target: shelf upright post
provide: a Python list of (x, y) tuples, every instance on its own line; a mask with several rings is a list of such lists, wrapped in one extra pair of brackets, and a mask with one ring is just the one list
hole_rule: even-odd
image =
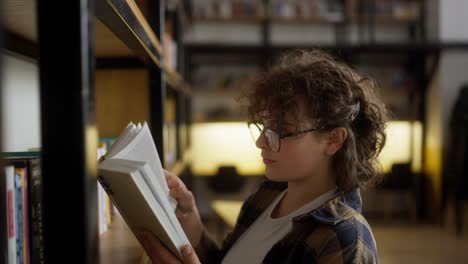
[(272, 23), (270, 8), (270, 4), (269, 0), (262, 0), (262, 4), (265, 12), (261, 22), (261, 41), (262, 49), (260, 61), (261, 65), (262, 68), (267, 69), (273, 54), (272, 55), (271, 30), (271, 21)]
[[(154, 138), (161, 162), (164, 166), (164, 149), (163, 132), (165, 116), (165, 106), (166, 94), (165, 77), (163, 69), (160, 68), (153, 64), (149, 64), (149, 92), (150, 122), (150, 126), (153, 137)], [(148, 16), (147, 14), (148, 21), (152, 29), (155, 33), (161, 44), (164, 48), (164, 0), (153, 0), (151, 1), (147, 1), (148, 9)], [(162, 64), (164, 64), (164, 49), (159, 59)]]
[[(94, 90), (94, 36), (93, 32), (94, 0), (71, 0), (65, 1), (47, 0), (37, 2), (39, 58), (40, 102), (41, 117), (42, 172), (44, 255), (45, 263), (96, 263), (98, 230), (97, 225), (97, 190), (96, 181), (97, 163), (96, 159), (97, 139), (97, 130), (95, 125)], [(58, 24), (65, 30), (58, 30)]]
[[(181, 127), (186, 124), (185, 110), (186, 100), (187, 96), (185, 96), (183, 91), (177, 90), (176, 93), (176, 157), (178, 161), (183, 157), (182, 152), (186, 149), (182, 149), (181, 143)], [(172, 14), (173, 18), (174, 34), (175, 41), (177, 44), (177, 65), (176, 69), (184, 79), (186, 78), (184, 70), (184, 53), (182, 35), (182, 26), (179, 7), (174, 10)]]
[[(8, 263), (8, 252), (7, 248), (8, 246), (7, 233), (8, 233), (6, 225), (3, 225), (0, 229), (0, 246), (1, 252), (0, 259), (0, 263)], [(3, 56), (0, 56), (0, 109), (3, 109), (2, 99), (3, 93), (2, 82), (3, 84), (3, 70), (2, 60)], [(6, 204), (2, 202), (0, 205), (0, 219), (3, 223), (7, 222), (6, 208)], [(3, 123), (2, 114), (0, 114), (0, 151), (3, 151)], [(6, 197), (6, 185), (3, 180), (0, 181), (0, 197)], [(0, 27), (0, 50), (3, 50), (4, 47), (3, 42), (3, 31)], [(2, 13), (2, 7), (0, 4), (0, 21), (1, 23), (3, 18)], [(5, 178), (3, 169), (0, 173), (1, 179), (6, 179)], [(0, 164), (4, 165), (3, 164), (3, 160), (0, 160)]]

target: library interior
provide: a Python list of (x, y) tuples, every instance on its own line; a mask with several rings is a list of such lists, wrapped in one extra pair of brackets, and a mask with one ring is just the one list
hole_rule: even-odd
[[(143, 247), (138, 237), (114, 202), (111, 191), (98, 181), (100, 163), (129, 123), (148, 124), (163, 168), (176, 175), (192, 194), (206, 233), (220, 246), (233, 230), (240, 229), (244, 202), (270, 179), (265, 174), (275, 166), (261, 154), (282, 151), (271, 146), (275, 138), (284, 145), (289, 139), (267, 127), (254, 140), (248, 125), (252, 121), (242, 98), (272, 70), (284, 54), (320, 50), (359, 73), (375, 81), (375, 92), (385, 105), (389, 115), (385, 125), (386, 141), (376, 158), (375, 171), (383, 177), (377, 184), (357, 189), (363, 206), (357, 214), (368, 222), (376, 249), (374, 263), (468, 263), (468, 27), (468, 2), (461, 0), (72, 0), (64, 1), (2, 0), (0, 4), (0, 146), (1, 150), (0, 203), (0, 263), (151, 263), (152, 257)], [(291, 141), (304, 139), (304, 132)], [(247, 256), (238, 262), (250, 263)], [(337, 263), (348, 263), (349, 259), (340, 259)], [(266, 145), (259, 144), (261, 137)]]

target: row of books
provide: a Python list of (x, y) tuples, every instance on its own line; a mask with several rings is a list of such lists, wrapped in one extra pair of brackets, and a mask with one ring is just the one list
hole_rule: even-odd
[(378, 17), (383, 17), (396, 19), (394, 20), (415, 18), (419, 16), (419, 1), (415, 0), (348, 0), (344, 1), (336, 0), (270, 0), (268, 8), (265, 8), (262, 1), (253, 1), (225, 0), (223, 1), (201, 1), (194, 4), (194, 17), (201, 19), (213, 19), (211, 18), (224, 19), (254, 17), (262, 17), (266, 14), (271, 17), (277, 19), (297, 19), (310, 20), (319, 18), (327, 21), (338, 22), (344, 19), (345, 14), (353, 19), (361, 15), (374, 15)]
[(347, 2), (347, 10), (348, 16), (352, 18), (358, 16), (358, 15), (382, 17), (392, 18), (396, 20), (405, 20), (414, 19), (419, 17), (420, 10), (420, 6), (419, 1), (415, 0), (349, 0)]
[(400, 119), (414, 118), (416, 108), (415, 107), (415, 102), (411, 102), (411, 93), (415, 91), (416, 85), (414, 78), (411, 75), (401, 64), (388, 65), (370, 64), (362, 64), (357, 67), (358, 69), (372, 77), (377, 83), (379, 87), (379, 92), (395, 118)]
[(194, 70), (191, 76), (191, 81), (193, 85), (193, 89), (196, 91), (237, 91), (241, 88), (245, 81), (254, 76), (259, 70), (256, 66), (240, 66), (220, 65), (216, 64), (214, 65), (208, 65), (199, 67)]
[(344, 8), (343, 5), (343, 1), (333, 0), (301, 0), (289, 1), (271, 0), (269, 10), (270, 14), (273, 18), (282, 19), (295, 19), (299, 18), (304, 20), (318, 18), (323, 19), (329, 21), (339, 21), (343, 20), (343, 13)]
[[(6, 258), (6, 263), (11, 264), (27, 264), (31, 263), (36, 264), (44, 263), (43, 234), (43, 226), (42, 228), (44, 210), (42, 200), (42, 180), (41, 173), (40, 152), (13, 152), (1, 154), (5, 164), (1, 178), (0, 185), (0, 193), (3, 197), (0, 199), (1, 205), (0, 207), (2, 220), (2, 229), (0, 242), (2, 250), (5, 249), (5, 254), (0, 257)], [(104, 234), (108, 229), (116, 209), (100, 184), (97, 184), (98, 206), (98, 223), (99, 235)], [(113, 140), (107, 139), (102, 141), (97, 151), (98, 158), (105, 154), (108, 146), (112, 144)], [(3, 258), (0, 263), (3, 263)]]
[(313, 18), (322, 18), (329, 21), (343, 21), (345, 13), (351, 18), (355, 18), (361, 15), (391, 18), (397, 20), (415, 18), (419, 16), (419, 1), (415, 0), (349, 0), (345, 1), (331, 0), (292, 0), (288, 1), (272, 0), (270, 4), (269, 12), (272, 17), (289, 19), (294, 18), (310, 19)]
[(223, 0), (221, 1), (213, 0), (211, 1), (194, 1), (193, 3), (194, 17), (201, 19), (207, 19), (216, 18), (227, 19), (235, 17), (259, 17), (263, 16), (264, 12), (264, 7), (262, 1), (260, 0), (249, 1), (245, 0)]
[(193, 117), (195, 122), (230, 120), (239, 120), (243, 118), (244, 114), (235, 98), (239, 95), (241, 90), (248, 80), (255, 76), (260, 70), (257, 65), (232, 65), (214, 64), (212, 65), (201, 65), (192, 71), (191, 78), (192, 87), (195, 95), (193, 99)]
[(1, 193), (5, 196), (0, 199), (2, 212), (6, 225), (1, 224), (4, 229), (2, 233), (2, 249), (6, 249), (6, 256), (2, 254), (2, 258), (6, 257), (9, 264), (15, 264), (44, 263), (44, 257), (42, 243), (42, 219), (43, 215), (41, 181), (41, 173), (40, 162), (38, 153), (29, 152), (27, 153), (5, 153), (3, 157), (6, 163), (3, 169), (3, 174), (1, 180)]

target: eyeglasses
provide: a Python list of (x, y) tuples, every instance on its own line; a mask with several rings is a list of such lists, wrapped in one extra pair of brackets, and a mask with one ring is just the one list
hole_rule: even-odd
[(280, 134), (268, 128), (264, 128), (263, 124), (254, 122), (247, 123), (253, 140), (256, 142), (261, 135), (264, 134), (268, 147), (273, 151), (278, 152), (280, 151), (281, 143), (281, 139), (291, 137), (295, 137), (310, 132), (318, 130), (316, 129), (311, 129), (288, 133)]

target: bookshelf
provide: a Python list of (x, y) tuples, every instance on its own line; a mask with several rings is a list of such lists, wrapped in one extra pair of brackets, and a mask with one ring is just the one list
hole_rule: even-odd
[[(248, 2), (253, 6), (262, 5), (255, 14), (264, 16), (255, 26), (260, 27), (258, 41), (249, 41), (236, 44), (223, 42), (209, 36), (205, 39), (201, 36), (191, 36), (187, 41), (187, 58), (190, 69), (189, 77), (194, 83), (194, 104), (203, 99), (205, 92), (199, 92), (201, 86), (206, 90), (206, 85), (197, 85), (198, 74), (203, 67), (221, 68), (236, 65), (247, 65), (246, 60), (261, 69), (267, 67), (270, 62), (284, 51), (295, 48), (303, 49), (320, 48), (330, 52), (354, 66), (365, 69), (393, 68), (394, 76), (385, 76), (389, 81), (393, 77), (395, 81), (381, 84), (385, 97), (392, 100), (390, 104), (394, 111), (396, 120), (424, 121), (426, 114), (425, 92), (437, 66), (438, 57), (443, 50), (452, 49), (466, 49), (468, 45), (464, 43), (441, 43), (431, 40), (426, 31), (427, 5), (436, 4), (418, 0), (410, 1), (381, 1), (365, 0), (327, 1), (284, 1), (268, 0)], [(207, 31), (211, 19), (213, 32), (231, 21), (231, 26), (238, 24), (240, 20), (250, 21), (249, 16), (226, 11), (215, 1), (200, 1), (200, 5), (194, 5), (194, 32), (201, 23)], [(321, 32), (326, 32), (331, 38), (325, 41), (321, 39), (304, 41), (300, 42), (285, 41), (285, 37), (280, 37), (279, 32), (292, 39), (295, 31), (306, 33), (309, 28), (313, 33), (316, 28), (321, 28)], [(218, 98), (232, 98), (235, 93), (225, 92), (224, 85), (212, 85), (209, 93)], [(389, 29), (397, 31), (396, 36), (381, 34)], [(224, 1), (224, 5), (231, 4), (230, 10), (234, 10), (235, 1)], [(404, 104), (396, 105), (399, 97)], [(326, 8), (320, 7), (327, 4), (332, 7)], [(195, 111), (194, 116), (203, 115)], [(224, 23), (219, 25), (220, 16)], [(203, 121), (211, 118), (197, 118)], [(228, 120), (230, 111), (226, 111)], [(245, 58), (236, 60), (239, 56)], [(376, 62), (375, 57), (381, 58)], [(209, 79), (203, 83), (210, 83)]]
[[(142, 250), (123, 220), (117, 213), (107, 232), (98, 236), (97, 185), (96, 181), (97, 167), (96, 154), (99, 138), (117, 136), (129, 121), (148, 121), (161, 158), (166, 168), (180, 175), (186, 174), (190, 161), (190, 140), (189, 136), (191, 89), (185, 80), (183, 45), (181, 39), (184, 7), (182, 1), (171, 1), (171, 7), (163, 1), (125, 0), (40, 1), (34, 0), (14, 1), (7, 0), (1, 4), (5, 16), (1, 32), (8, 36), (4, 49), (19, 57), (26, 58), (39, 66), (41, 137), (41, 166), (44, 216), (43, 223), (43, 244), (46, 263), (108, 263), (134, 263), (140, 261)], [(171, 34), (165, 34), (165, 25), (173, 22)], [(169, 20), (164, 19), (166, 14), (172, 15)], [(171, 38), (171, 42), (165, 42), (165, 37)], [(6, 247), (2, 240), (2, 253)], [(128, 107), (132, 111), (121, 111)]]
[[(223, 67), (241, 66), (250, 67), (249, 63), (263, 69), (279, 54), (293, 48), (305, 49), (316, 48), (325, 49), (350, 64), (384, 80), (380, 85), (384, 90), (384, 98), (393, 110), (395, 123), (402, 122), (421, 125), (421, 143), (412, 150), (421, 157), (420, 167), (425, 168), (432, 162), (426, 159), (427, 141), (429, 117), (431, 105), (427, 98), (430, 86), (438, 76), (439, 59), (444, 52), (466, 50), (468, 46), (467, 42), (443, 42), (430, 34), (428, 23), (436, 19), (437, 15), (429, 13), (429, 9), (437, 9), (441, 1), (391, 1), (357, 0), (335, 1), (345, 4), (340, 10), (342, 19), (328, 19), (322, 15), (304, 15), (295, 13), (296, 8), (287, 8), (284, 16), (271, 10), (271, 5), (296, 5), (301, 2), (321, 2), (319, 1), (281, 1), (269, 0), (263, 1), (266, 12), (261, 19), (253, 20), (240, 15), (220, 16), (220, 8), (215, 5), (215, 1), (203, 1), (208, 7), (209, 12), (194, 12), (193, 23), (193, 34), (187, 37), (187, 58), (190, 70), (189, 77), (194, 85), (194, 108), (195, 126), (204, 125), (221, 120), (233, 120), (227, 104), (223, 104), (226, 111), (216, 110), (221, 115), (210, 115), (210, 111), (197, 111), (197, 105), (210, 106), (204, 103), (207, 94), (211, 96), (211, 101), (229, 101), (236, 93), (226, 92), (224, 85), (214, 85), (207, 92), (200, 92), (201, 88), (208, 90), (207, 87), (196, 83), (200, 69), (208, 67), (219, 69)], [(419, 179), (417, 184), (420, 212), (424, 211), (424, 199), (432, 192), (424, 187), (423, 180)], [(247, 37), (243, 39), (241, 34), (225, 36), (222, 33), (235, 27), (241, 28)], [(413, 6), (404, 7), (376, 6), (376, 4), (397, 4), (408, 3)], [(323, 34), (330, 37), (325, 39), (308, 37)], [(301, 41), (299, 33), (303, 34), (305, 40)], [(220, 32), (220, 37), (214, 36), (216, 31)], [(211, 77), (213, 83), (219, 75)], [(232, 121), (241, 121), (238, 116)], [(211, 32), (204, 35), (202, 30)], [(279, 37), (280, 32), (287, 37)], [(414, 136), (413, 144), (418, 141)], [(225, 1), (232, 3), (237, 1)]]
[[(255, 66), (260, 70), (266, 68), (281, 52), (294, 48), (306, 49), (317, 48), (328, 50), (353, 65), (366, 64), (366, 57), (385, 54), (388, 58), (400, 57), (399, 65), (394, 64), (397, 70), (403, 68), (402, 73), (394, 78), (412, 78), (413, 86), (406, 89), (393, 89), (398, 85), (386, 84), (386, 95), (395, 90), (394, 98), (404, 96), (409, 105), (421, 105), (422, 102), (410, 101), (420, 98), (425, 87), (422, 80), (429, 76), (419, 76), (415, 73), (425, 72), (422, 59), (435, 57), (440, 46), (427, 44), (425, 33), (425, 16), (426, 2), (417, 0), (405, 1), (384, 1), (362, 0), (330, 1), (314, 0), (308, 1), (292, 0), (286, 1), (270, 0), (244, 1), (218, 1), (193, 1), (193, 31), (187, 40), (187, 58), (190, 70), (189, 77), (194, 84), (194, 106), (196, 121), (216, 121), (224, 111), (226, 119), (233, 120), (232, 113), (239, 113), (238, 109), (227, 109), (227, 98), (233, 98), (236, 89), (227, 89), (219, 79), (220, 74), (213, 74), (212, 78), (203, 75), (203, 69), (211, 67), (216, 69), (231, 68), (235, 65), (247, 68)], [(222, 32), (222, 27), (231, 28), (242, 23), (249, 24), (252, 29), (241, 28), (250, 35), (247, 42), (235, 44), (224, 42), (219, 38), (213, 37), (216, 31)], [(425, 113), (411, 107), (406, 113), (401, 113), (405, 107), (399, 104), (396, 119), (420, 119)], [(214, 97), (224, 101), (223, 106), (206, 109), (211, 105), (205, 102), (205, 93), (211, 93), (210, 97)], [(196, 35), (199, 26), (211, 33)], [(228, 71), (226, 80), (235, 75)], [(237, 116), (233, 119), (241, 120), (242, 116)], [(201, 104), (204, 108), (196, 112)], [(230, 35), (229, 40), (236, 37)], [(221, 84), (212, 84), (217, 81)]]

